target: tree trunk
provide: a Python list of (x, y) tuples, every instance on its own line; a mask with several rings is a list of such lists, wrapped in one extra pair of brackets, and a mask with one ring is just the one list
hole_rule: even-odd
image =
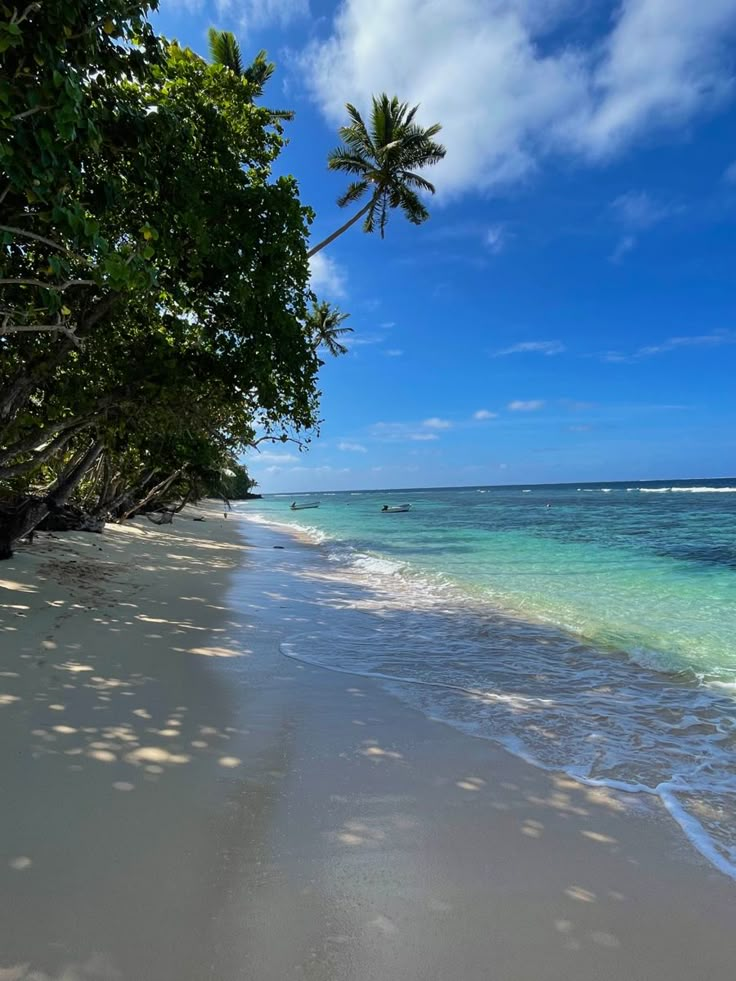
[(51, 509), (63, 506), (68, 500), (72, 493), (86, 473), (94, 464), (102, 453), (103, 445), (101, 440), (95, 440), (84, 453), (79, 455), (69, 466), (54, 484), (46, 496), (47, 501)]
[(97, 496), (97, 503), (95, 507), (95, 514), (101, 511), (104, 504), (111, 495), (112, 473), (107, 454), (102, 459), (102, 483)]
[(190, 485), (187, 491), (180, 504), (174, 508), (174, 513), (180, 513), (189, 502), (193, 495), (193, 487)]
[(96, 441), (82, 454), (78, 456), (62, 474), (43, 498), (32, 498), (25, 501), (17, 508), (0, 516), (0, 559), (12, 558), (12, 547), (15, 542), (29, 533), (43, 520), (50, 511), (60, 508), (65, 504), (85, 474), (96, 461), (103, 449), (101, 441)]
[(149, 484), (156, 471), (148, 471), (141, 480), (125, 482), (123, 475), (119, 473), (112, 484), (107, 500), (98, 502), (98, 512), (116, 520), (121, 520), (121, 516), (118, 512), (121, 508), (125, 511), (136, 487), (142, 490)]
[(352, 226), (365, 215), (373, 204), (373, 198), (361, 210), (333, 233), (313, 248), (307, 253), (307, 257), (310, 258), (318, 253)]
[(174, 481), (183, 473), (184, 467), (179, 468), (158, 484), (140, 501), (132, 508), (125, 513), (120, 520), (125, 521), (139, 513), (143, 507), (155, 499), (158, 495), (163, 494)]

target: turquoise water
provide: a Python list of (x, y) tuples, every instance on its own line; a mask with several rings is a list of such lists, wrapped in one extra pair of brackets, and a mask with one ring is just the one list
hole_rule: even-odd
[[(331, 668), (376, 676), (417, 707), (468, 732), (496, 740), (541, 766), (560, 768), (590, 782), (658, 795), (702, 853), (724, 871), (736, 875), (736, 479), (627, 484), (502, 487), (343, 493), (268, 498), (254, 506), (263, 519), (292, 525), (311, 536), (343, 573), (384, 598), (383, 616), (342, 618), (338, 642), (316, 628), (292, 639), (285, 653)], [(320, 500), (319, 509), (290, 512), (290, 500)], [(381, 514), (382, 504), (412, 503), (409, 514)]]

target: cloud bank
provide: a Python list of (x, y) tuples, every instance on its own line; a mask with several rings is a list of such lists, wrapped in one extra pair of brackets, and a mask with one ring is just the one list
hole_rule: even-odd
[[(715, 109), (734, 94), (729, 49), (736, 34), (736, 6), (732, 0), (603, 0), (582, 10), (570, 0), (455, 0), (342, 0), (327, 37), (310, 45), (300, 59), (306, 83), (331, 124), (343, 121), (346, 99), (362, 106), (371, 92), (385, 90), (422, 106), (422, 122), (442, 121), (448, 156), (435, 173), (440, 193), (450, 195), (473, 189), (489, 189), (527, 179), (549, 153), (577, 157), (589, 162), (602, 161), (626, 150), (633, 143), (687, 123), (700, 114)], [(580, 43), (568, 42), (572, 23)]]

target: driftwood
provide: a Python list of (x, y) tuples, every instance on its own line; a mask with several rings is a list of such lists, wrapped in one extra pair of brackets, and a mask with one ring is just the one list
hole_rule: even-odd
[(104, 529), (104, 518), (88, 513), (73, 505), (67, 505), (61, 508), (53, 510), (35, 527), (40, 531), (71, 531), (75, 530), (96, 533), (102, 533)]
[(171, 524), (173, 521), (174, 512), (168, 509), (164, 509), (157, 512), (147, 512), (146, 516), (148, 520), (157, 525)]

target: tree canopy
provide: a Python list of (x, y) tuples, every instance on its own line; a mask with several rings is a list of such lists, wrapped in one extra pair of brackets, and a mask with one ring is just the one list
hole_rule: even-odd
[[(3, 335), (0, 341), (0, 478), (5, 482), (6, 538), (15, 538), (39, 517), (28, 502), (92, 445), (102, 446), (93, 464), (107, 475), (95, 506), (110, 509), (110, 488), (122, 474), (127, 491), (126, 508), (154, 482), (179, 471), (230, 466), (258, 431), (279, 438), (312, 430), (317, 422), (317, 354), (305, 324), (310, 296), (306, 244), (311, 212), (300, 203), (294, 178), (270, 175), (284, 140), (269, 111), (254, 105), (249, 79), (208, 64), (192, 52), (146, 34), (149, 51), (106, 52), (113, 33), (132, 43), (136, 18), (119, 28), (105, 19), (63, 26), (40, 3), (17, 27), (21, 33), (12, 80), (14, 116), (22, 114), (23, 98), (39, 106), (25, 77), (28, 63), (46, 62), (47, 36), (58, 28), (70, 43), (54, 53), (57, 73), (80, 79), (69, 148), (45, 157), (46, 107), (25, 116), (4, 162), (2, 281)], [(104, 72), (104, 81), (89, 82), (95, 72)]]
[[(296, 179), (272, 174), (285, 142), (281, 123), (291, 116), (257, 105), (274, 67), (262, 52), (246, 67), (236, 39), (226, 32), (210, 31), (211, 61), (154, 34), (147, 17), (156, 3), (115, 0), (38, 0), (24, 7), (10, 6), (0, 1), (0, 48), (4, 72), (0, 85), (0, 180), (0, 557), (9, 555), (14, 541), (72, 502), (100, 521), (125, 518), (163, 503), (244, 486), (248, 476), (239, 461), (245, 449), (264, 439), (307, 443), (318, 427), (320, 352), (344, 354), (345, 314), (315, 298), (309, 286), (308, 236), (313, 214), (300, 200)], [(376, 186), (370, 204), (382, 229), (384, 206), (416, 207), (386, 167), (381, 188), (367, 171), (364, 181)], [(386, 103), (409, 141), (414, 114)]]

